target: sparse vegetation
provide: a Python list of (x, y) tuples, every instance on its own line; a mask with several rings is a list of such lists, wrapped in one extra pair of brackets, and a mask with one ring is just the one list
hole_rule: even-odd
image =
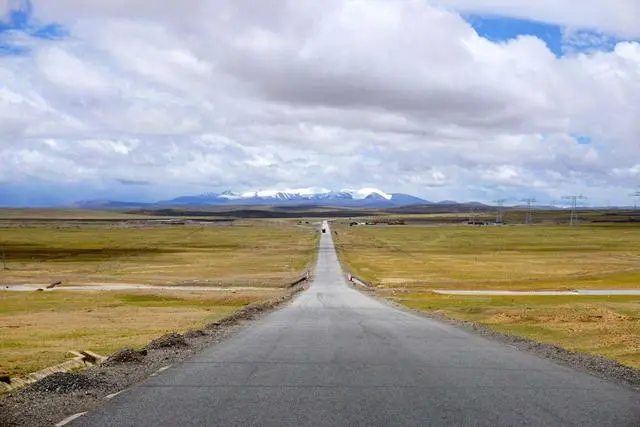
[(283, 295), (285, 290), (265, 289), (261, 291), (239, 291), (235, 292), (207, 291), (189, 292), (177, 291), (117, 293), (109, 292), (0, 292), (0, 371), (12, 375), (23, 374), (62, 362), (67, 359), (69, 350), (91, 350), (106, 356), (123, 347), (141, 347), (157, 336), (174, 331), (183, 331), (216, 321), (249, 304)]
[(346, 227), (340, 230), (338, 237), (338, 250), (345, 263), (358, 275), (380, 287), (456, 289), (563, 290), (578, 288), (640, 288), (640, 226), (628, 225), (587, 225), (579, 227), (553, 226), (474, 227), (470, 226), (415, 227)]
[[(101, 283), (122, 283), (203, 286), (203, 291), (166, 290), (114, 292), (55, 291), (51, 292), (0, 292), (0, 372), (12, 375), (28, 373), (67, 360), (69, 350), (90, 350), (107, 355), (120, 348), (144, 346), (151, 339), (168, 332), (186, 330), (219, 320), (249, 304), (283, 296), (289, 292), (283, 287), (300, 276), (315, 259), (318, 230), (312, 225), (300, 225), (293, 221), (236, 221), (233, 225), (191, 224), (175, 226), (123, 221), (78, 223), (69, 221), (23, 222), (13, 220), (0, 229), (0, 253), (4, 252), (7, 271), (0, 262), (0, 285), (63, 283), (59, 286)], [(204, 287), (236, 287), (233, 291), (208, 290)], [(240, 286), (251, 286), (254, 290), (236, 288)]]
[(187, 284), (219, 285), (282, 286), (299, 275), (309, 266), (315, 255), (317, 232), (312, 226), (305, 227), (284, 221), (244, 221), (229, 225), (133, 226), (125, 222), (107, 225), (68, 226), (64, 224), (0, 228), (0, 250), (4, 252), (7, 270), (0, 270), (0, 284), (46, 284), (62, 280), (63, 285), (94, 283)]
[(450, 296), (433, 294), (431, 289), (557, 290), (598, 288), (603, 289), (640, 288), (640, 227), (632, 225), (584, 225), (579, 227), (556, 226), (478, 227), (468, 226), (414, 227), (341, 227), (337, 236), (339, 255), (350, 270), (376, 285), (375, 292), (414, 309), (437, 312), (456, 319), (482, 323), (494, 329), (579, 351), (610, 357), (629, 366), (640, 367), (640, 297), (617, 296), (607, 297), (585, 296)]

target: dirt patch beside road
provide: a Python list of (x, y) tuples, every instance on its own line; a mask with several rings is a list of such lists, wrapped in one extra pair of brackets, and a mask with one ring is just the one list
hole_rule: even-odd
[(110, 365), (114, 365), (122, 363), (131, 363), (142, 362), (149, 352), (145, 349), (137, 350), (130, 348), (125, 348), (108, 357), (108, 359), (102, 364), (106, 366)]
[(174, 348), (179, 347), (188, 347), (188, 344), (183, 335), (176, 333), (170, 333), (153, 340), (148, 344), (146, 348), (149, 349)]

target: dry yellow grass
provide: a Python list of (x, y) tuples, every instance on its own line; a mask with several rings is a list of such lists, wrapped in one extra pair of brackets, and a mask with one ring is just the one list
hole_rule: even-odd
[(207, 285), (222, 285), (281, 286), (297, 277), (310, 266), (316, 251), (317, 231), (311, 227), (302, 227), (286, 221), (252, 221), (229, 226), (178, 226), (144, 227), (89, 225), (81, 227), (49, 226), (0, 228), (0, 256), (4, 253), (8, 270), (3, 270), (0, 263), (0, 284), (45, 284), (60, 280), (67, 284), (106, 283), (179, 284), (186, 282)]
[(441, 289), (506, 289), (517, 290), (585, 288), (640, 288), (640, 226), (609, 226), (583, 226), (579, 227), (553, 226), (478, 227), (460, 226), (425, 227), (344, 227), (339, 229), (338, 248), (340, 256), (355, 273), (381, 287), (407, 287)]
[(126, 346), (141, 347), (153, 338), (171, 331), (183, 331), (198, 327), (226, 316), (248, 304), (284, 295), (285, 290), (266, 290), (260, 291), (230, 293), (214, 291), (186, 292), (181, 291), (139, 292), (122, 293), (100, 292), (0, 293), (0, 370), (13, 376), (35, 371), (67, 360), (69, 350), (90, 350), (106, 355)]
[(67, 291), (17, 293), (0, 291), (0, 370), (12, 375), (30, 372), (61, 362), (67, 358), (67, 351), (88, 349), (106, 355), (123, 346), (142, 346), (151, 339), (166, 332), (189, 329), (226, 316), (247, 304), (282, 295), (287, 292), (283, 287), (310, 267), (316, 253), (319, 232), (311, 226), (299, 226), (290, 221), (243, 221), (230, 226), (139, 226), (90, 223), (70, 226), (66, 223), (33, 224), (0, 228), (0, 258), (3, 253), (8, 269), (4, 270), (0, 259), (0, 284), (47, 284), (61, 279), (64, 285), (102, 283), (131, 283), (142, 284), (222, 286), (248, 285), (262, 287), (257, 291), (238, 290), (234, 293), (217, 291), (186, 292), (182, 291), (73, 292)]
[(640, 226), (568, 226), (473, 227), (465, 226), (415, 227), (339, 228), (338, 238), (339, 255), (352, 271), (377, 285), (377, 293), (415, 309), (441, 312), (453, 318), (481, 323), (498, 330), (561, 346), (565, 348), (609, 357), (630, 366), (640, 367), (640, 297), (532, 296), (449, 296), (432, 294), (429, 289), (464, 289), (559, 290), (571, 288), (640, 288)]

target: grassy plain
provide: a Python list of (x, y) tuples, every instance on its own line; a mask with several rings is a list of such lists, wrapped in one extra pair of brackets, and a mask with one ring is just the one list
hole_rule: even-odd
[(125, 346), (138, 347), (144, 346), (151, 339), (171, 331), (182, 331), (198, 327), (226, 316), (248, 304), (282, 295), (287, 291), (279, 289), (266, 289), (259, 291), (240, 291), (236, 292), (202, 291), (195, 292), (173, 291), (157, 291), (153, 293), (134, 291), (126, 293), (102, 292), (0, 292), (0, 372), (5, 372), (13, 376), (32, 372), (68, 360), (68, 350), (90, 350), (107, 355)]
[(470, 226), (336, 227), (339, 255), (349, 270), (375, 284), (377, 293), (414, 309), (444, 313), (452, 318), (482, 323), (494, 329), (575, 350), (609, 357), (627, 365), (640, 368), (640, 297), (616, 296), (610, 297), (588, 296), (453, 296), (433, 294), (431, 289), (558, 290), (577, 288), (619, 289), (640, 288), (640, 227), (631, 225), (584, 225), (579, 227), (545, 226), (474, 227)]
[(516, 226), (494, 227), (452, 226), (420, 227), (416, 226), (360, 227), (341, 227), (337, 236), (338, 250), (345, 264), (357, 274), (381, 287), (456, 289), (559, 290), (577, 288), (640, 288), (640, 225), (584, 225), (579, 227), (557, 226)]
[[(314, 258), (317, 239), (317, 230), (285, 221), (244, 221), (226, 225), (215, 225), (138, 226), (125, 223), (70, 225), (64, 223), (15, 226), (0, 228), (0, 284), (46, 284), (60, 280), (65, 284), (114, 283), (159, 284), (169, 285), (182, 283), (212, 285), (282, 286), (305, 270)], [(3, 269), (2, 257), (8, 269)]]
[[(67, 360), (69, 350), (91, 350), (106, 355), (123, 346), (142, 346), (151, 339), (166, 332), (186, 330), (224, 317), (248, 304), (280, 296), (288, 292), (284, 287), (310, 267), (315, 257), (319, 232), (313, 224), (300, 225), (293, 221), (239, 221), (221, 224), (160, 225), (156, 222), (91, 222), (65, 221), (40, 223), (15, 221), (0, 227), (0, 285), (31, 284), (45, 285), (60, 280), (63, 286), (98, 283), (122, 283), (203, 286), (203, 291), (166, 290), (142, 291), (106, 291), (0, 292), (0, 370), (13, 375), (30, 372)], [(233, 291), (208, 290), (204, 287), (251, 286), (253, 290), (237, 288)]]

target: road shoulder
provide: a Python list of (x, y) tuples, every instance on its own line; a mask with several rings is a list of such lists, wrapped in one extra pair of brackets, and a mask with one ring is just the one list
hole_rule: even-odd
[(453, 319), (441, 313), (423, 311), (413, 309), (380, 296), (372, 290), (363, 289), (361, 286), (350, 284), (351, 287), (385, 304), (401, 311), (440, 322), (483, 337), (487, 339), (537, 356), (551, 361), (560, 365), (586, 373), (604, 380), (618, 384), (636, 391), (640, 391), (640, 369), (629, 367), (607, 358), (568, 350), (556, 345), (542, 343), (520, 336), (505, 333), (494, 330), (487, 326), (472, 322)]

